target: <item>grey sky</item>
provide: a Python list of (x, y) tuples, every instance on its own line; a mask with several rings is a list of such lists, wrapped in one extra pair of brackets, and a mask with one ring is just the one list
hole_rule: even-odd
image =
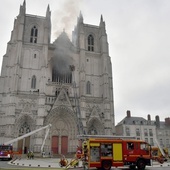
[[(52, 33), (52, 43), (63, 28), (70, 35), (73, 29), (80, 11), (82, 12), (84, 19), (84, 23), (99, 25), (101, 13), (106, 24), (106, 29), (108, 36), (109, 47), (110, 55), (112, 59), (113, 73), (114, 99), (116, 124), (118, 122), (126, 116), (126, 110), (131, 110), (132, 116), (141, 116), (146, 118), (149, 113), (154, 120), (156, 115), (159, 115), (162, 121), (166, 117), (170, 117), (170, 42), (170, 0), (26, 0), (26, 10), (28, 14), (45, 16), (47, 6), (49, 3), (52, 14), (52, 24), (53, 28)], [(10, 39), (10, 35), (13, 27), (14, 18), (18, 15), (20, 5), (23, 4), (23, 0), (5, 0), (0, 7), (0, 21), (1, 25), (0, 32), (1, 41), (0, 46), (0, 67), (2, 62), (2, 57), (6, 51), (7, 43)]]

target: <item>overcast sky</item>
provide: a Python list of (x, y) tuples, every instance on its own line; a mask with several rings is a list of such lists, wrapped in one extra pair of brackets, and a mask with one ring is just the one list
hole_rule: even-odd
[[(77, 17), (80, 11), (82, 12), (84, 19), (84, 23), (95, 25), (99, 25), (101, 13), (106, 24), (106, 29), (108, 37), (109, 47), (109, 53), (112, 60), (114, 97), (115, 115), (115, 120), (116, 124), (126, 116), (126, 111), (130, 110), (132, 116), (140, 116), (146, 118), (149, 113), (151, 115), (151, 119), (155, 120), (155, 116), (159, 115), (161, 120), (163, 120), (167, 117), (170, 117), (170, 0), (26, 0), (26, 13), (36, 15), (45, 16), (48, 4), (49, 4), (52, 16), (52, 42), (56, 39), (58, 34), (64, 29), (70, 35), (76, 24)], [(0, 21), (1, 25), (0, 30), (0, 35), (1, 39), (0, 46), (0, 66), (1, 68), (2, 58), (6, 51), (7, 43), (10, 39), (12, 29), (14, 20), (19, 13), (19, 7), (23, 4), (23, 0), (4, 0), (0, 6)]]

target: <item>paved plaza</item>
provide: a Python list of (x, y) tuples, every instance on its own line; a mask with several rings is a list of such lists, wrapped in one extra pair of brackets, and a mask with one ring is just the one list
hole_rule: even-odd
[[(24, 158), (20, 158), (9, 162), (9, 164), (11, 164), (15, 166), (19, 166), (34, 167), (46, 167), (50, 168), (48, 167), (55, 168), (60, 168), (59, 161), (61, 160), (58, 158), (38, 158), (30, 159)], [(153, 167), (170, 167), (170, 162), (169, 161), (162, 164), (156, 163), (158, 162), (153, 162), (152, 168)], [(80, 160), (79, 165), (79, 167), (82, 167), (82, 163)], [(68, 158), (68, 162), (69, 162), (74, 159)]]

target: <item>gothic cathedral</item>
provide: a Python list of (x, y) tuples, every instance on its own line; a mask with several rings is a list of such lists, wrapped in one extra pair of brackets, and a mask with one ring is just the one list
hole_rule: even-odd
[[(100, 21), (99, 26), (85, 24), (81, 12), (78, 18), (77, 23), (72, 33), (72, 39), (71, 41), (64, 30), (52, 44), (51, 41), (51, 14), (49, 6), (47, 7), (46, 16), (44, 17), (26, 14), (26, 3), (24, 1), (20, 8), (19, 14), (15, 20), (10, 40), (7, 45), (6, 53), (3, 57), (2, 69), (0, 79), (0, 144), (11, 140), (30, 132), (50, 124), (52, 125), (44, 147), (44, 152), (51, 152), (58, 154), (62, 154), (75, 152), (78, 142), (77, 135), (115, 135), (113, 89), (112, 68), (111, 59), (109, 55), (107, 36), (102, 15)], [(39, 153), (45, 134), (44, 130), (27, 137), (23, 140), (16, 141), (12, 146), (17, 150), (32, 150)]]

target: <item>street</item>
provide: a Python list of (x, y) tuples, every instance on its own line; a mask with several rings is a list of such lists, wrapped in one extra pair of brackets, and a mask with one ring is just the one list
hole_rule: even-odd
[[(44, 170), (44, 167), (36, 167), (22, 166), (12, 165), (8, 162), (10, 161), (3, 161), (5, 160), (2, 161), (1, 159), (0, 164), (0, 170), (4, 169), (5, 170), (17, 169), (15, 168), (20, 169), (22, 170), (23, 168), (24, 170), (27, 169), (35, 169), (33, 170), (37, 169), (39, 170), (43, 169)], [(168, 164), (162, 164), (164, 165), (159, 165), (150, 167), (146, 167), (146, 170), (167, 170), (165, 169), (169, 170), (170, 169), (170, 165)], [(48, 163), (53, 159), (48, 159), (40, 160), (36, 159), (35, 162), (39, 162), (39, 164), (41, 160), (42, 161), (48, 165)], [(113, 168), (110, 170), (129, 170), (129, 168), (125, 167), (123, 168)], [(71, 169), (75, 170), (74, 169), (78, 170), (79, 169), (83, 170), (83, 168), (69, 168)], [(20, 160), (25, 163), (27, 163), (25, 162), (29, 160), (24, 159)], [(48, 169), (48, 170), (52, 169), (55, 167), (47, 167), (46, 170)], [(57, 168), (56, 166), (55, 169), (63, 169), (65, 168), (61, 168), (58, 166)], [(32, 159), (33, 163), (34, 161), (34, 159), (33, 161)]]

